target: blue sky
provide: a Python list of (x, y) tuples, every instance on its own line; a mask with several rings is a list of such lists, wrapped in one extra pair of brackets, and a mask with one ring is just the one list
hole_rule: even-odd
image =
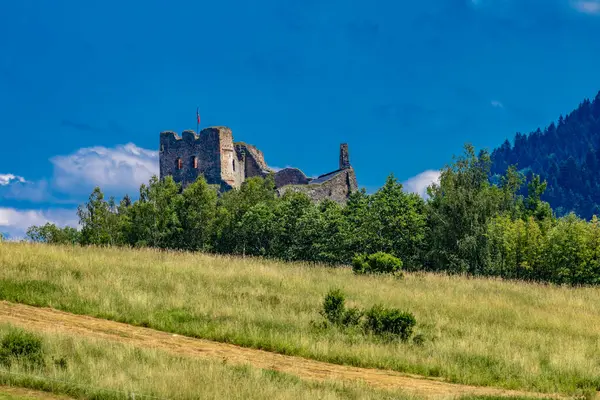
[(195, 108), (199, 105), (203, 126), (228, 125), (236, 138), (259, 146), (271, 167), (297, 166), (311, 176), (336, 169), (339, 142), (348, 142), (360, 185), (374, 191), (392, 171), (411, 190), (420, 191), (436, 177), (436, 172), (469, 141), (478, 147), (493, 148), (518, 131), (527, 132), (551, 122), (600, 90), (600, 0), (387, 0), (363, 1), (335, 0), (173, 1), (81, 1), (19, 0), (0, 4), (0, 231), (20, 236), (28, 225), (50, 221), (62, 224), (76, 224), (74, 209), (97, 184), (113, 195), (135, 194), (139, 185), (157, 171), (158, 132), (195, 128)]

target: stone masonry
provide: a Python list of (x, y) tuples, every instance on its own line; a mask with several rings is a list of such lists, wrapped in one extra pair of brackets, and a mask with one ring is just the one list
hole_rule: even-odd
[(211, 127), (203, 130), (198, 134), (189, 130), (183, 132), (181, 137), (174, 132), (168, 131), (160, 133), (160, 178), (171, 176), (184, 187), (194, 182), (202, 174), (209, 184), (218, 185), (221, 191), (240, 188), (246, 179), (257, 176), (264, 177), (273, 173), (277, 191), (281, 195), (288, 191), (303, 192), (315, 201), (330, 199), (339, 203), (344, 203), (352, 192), (358, 190), (355, 174), (349, 160), (348, 144), (340, 144), (339, 169), (315, 178), (309, 178), (298, 168), (287, 168), (277, 171), (270, 169), (265, 162), (263, 153), (255, 147), (242, 142), (234, 143), (231, 129), (224, 127)]

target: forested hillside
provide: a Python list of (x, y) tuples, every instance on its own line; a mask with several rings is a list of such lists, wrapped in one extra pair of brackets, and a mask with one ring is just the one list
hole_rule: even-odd
[(548, 187), (542, 198), (549, 203), (558, 215), (563, 215), (573, 211), (581, 217), (589, 219), (594, 215), (600, 214), (600, 92), (593, 101), (586, 99), (572, 112), (565, 117), (561, 116), (557, 123), (553, 123), (543, 130), (539, 129), (528, 134), (517, 133), (512, 145), (508, 140), (492, 152), (492, 175), (503, 174), (510, 165), (514, 165), (526, 175), (529, 182), (534, 174), (540, 175), (542, 179), (547, 181)]

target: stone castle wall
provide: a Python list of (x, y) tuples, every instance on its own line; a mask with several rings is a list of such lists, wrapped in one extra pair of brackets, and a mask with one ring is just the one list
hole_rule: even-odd
[[(197, 136), (193, 131), (183, 131), (181, 138), (174, 132), (167, 131), (161, 133), (160, 140), (160, 175), (161, 179), (167, 176), (172, 176), (175, 181), (181, 183), (185, 186), (195, 181), (200, 175), (200, 170), (207, 181), (211, 184), (221, 184), (221, 167), (219, 159), (216, 155), (219, 145), (219, 135), (212, 131), (204, 135)], [(194, 169), (194, 157), (196, 157), (197, 165)]]
[(244, 180), (243, 172), (244, 168), (243, 161), (239, 159), (233, 145), (233, 139), (231, 129), (224, 127), (215, 127), (202, 130), (199, 135), (192, 131), (184, 131), (180, 138), (176, 133), (169, 131), (160, 133), (160, 177), (172, 176), (176, 182), (181, 183), (186, 186), (195, 181), (202, 174), (209, 184), (216, 184), (231, 188), (239, 188)]
[(243, 143), (235, 143), (236, 151), (240, 159), (244, 158), (244, 172), (245, 178), (248, 178), (258, 176), (265, 176), (269, 173), (269, 168), (265, 162), (263, 153), (254, 146)]
[(358, 186), (355, 174), (353, 168), (348, 168), (330, 173), (331, 177), (324, 176), (317, 179), (317, 183), (312, 183), (301, 185), (288, 185), (277, 189), (280, 196), (289, 191), (304, 193), (314, 201), (321, 201), (327, 199), (340, 203), (345, 203), (351, 193), (358, 190)]
[[(181, 138), (174, 132), (168, 131), (160, 133), (160, 179), (170, 176), (184, 187), (196, 181), (198, 177), (203, 175), (209, 184), (218, 185), (222, 191), (240, 187), (246, 179), (256, 176), (265, 176), (273, 172), (266, 164), (263, 153), (254, 146), (243, 143), (234, 143), (231, 130), (226, 127), (212, 127), (202, 130), (198, 135), (193, 131), (183, 131)], [(351, 192), (358, 190), (354, 171), (350, 164), (347, 144), (342, 144), (340, 148), (339, 169), (314, 179), (307, 178), (303, 172), (296, 168), (286, 168), (273, 174), (279, 195), (289, 191), (305, 192), (312, 200), (319, 201), (328, 198), (341, 203), (345, 202)]]
[(275, 173), (274, 178), (277, 189), (287, 185), (304, 185), (308, 184), (310, 180), (307, 178), (303, 172), (296, 168), (285, 168)]

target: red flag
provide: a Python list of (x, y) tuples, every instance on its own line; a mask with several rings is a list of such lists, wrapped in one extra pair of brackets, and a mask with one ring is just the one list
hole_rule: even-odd
[(198, 109), (197, 110), (197, 123), (200, 124), (200, 117)]

